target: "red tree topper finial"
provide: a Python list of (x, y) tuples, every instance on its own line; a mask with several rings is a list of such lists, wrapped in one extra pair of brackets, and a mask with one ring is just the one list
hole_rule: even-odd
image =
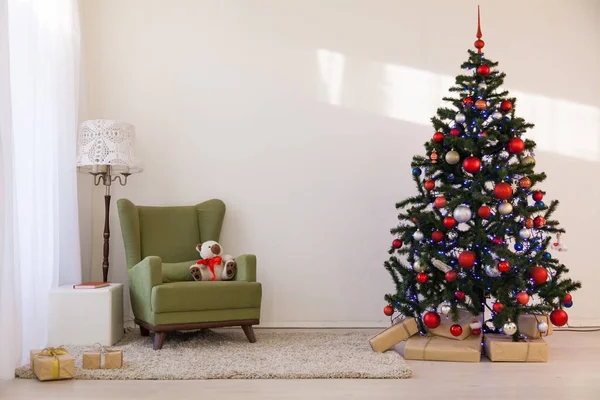
[(482, 39), (481, 41), (482, 34), (480, 24), (480, 9), (478, 5), (478, 20), (477, 33), (476, 35), (477, 39), (474, 43), (475, 48), (479, 49), (478, 50), (478, 54), (482, 53), (481, 49), (484, 47), (485, 43)]

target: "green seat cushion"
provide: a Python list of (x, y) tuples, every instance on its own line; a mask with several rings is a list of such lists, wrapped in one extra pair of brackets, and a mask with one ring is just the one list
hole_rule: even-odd
[(187, 281), (194, 281), (194, 280), (189, 271), (189, 267), (194, 264), (195, 264), (197, 260), (188, 261), (176, 263), (162, 263), (162, 282), (165, 283)]
[(259, 308), (261, 303), (262, 288), (260, 283), (254, 282), (220, 281), (208, 282), (182, 282), (164, 283), (152, 288), (151, 302), (152, 312), (157, 313), (234, 309)]

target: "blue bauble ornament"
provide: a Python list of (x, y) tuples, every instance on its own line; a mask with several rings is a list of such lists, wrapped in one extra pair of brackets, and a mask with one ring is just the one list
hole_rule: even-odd
[(514, 245), (514, 249), (518, 251), (522, 251), (523, 249), (523, 245), (521, 243), (517, 243)]
[(543, 255), (544, 258), (546, 259), (550, 259), (552, 257), (551, 253), (547, 252), (546, 251)]
[(565, 303), (563, 303), (564, 307), (568, 308), (572, 307), (573, 303), (572, 300), (571, 302)]
[(420, 176), (422, 172), (420, 168), (413, 168), (412, 171), (412, 175), (416, 176)]
[(539, 201), (535, 203), (535, 206), (538, 207), (542, 207), (544, 206), (544, 202), (543, 201)]

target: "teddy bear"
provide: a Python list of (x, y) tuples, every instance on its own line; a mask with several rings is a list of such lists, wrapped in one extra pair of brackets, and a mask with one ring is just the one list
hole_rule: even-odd
[(234, 276), (236, 272), (236, 263), (234, 258), (229, 255), (223, 255), (223, 248), (217, 241), (207, 241), (196, 246), (196, 250), (199, 252), (201, 259), (191, 266), (189, 270), (195, 281), (210, 281), (231, 280)]

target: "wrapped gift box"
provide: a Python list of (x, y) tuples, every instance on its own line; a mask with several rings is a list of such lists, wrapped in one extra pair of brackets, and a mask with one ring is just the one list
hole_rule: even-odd
[(84, 369), (118, 369), (122, 367), (123, 363), (123, 351), (110, 349), (101, 348), (97, 350), (96, 349), (87, 351), (83, 353), (83, 361), (82, 365)]
[[(456, 340), (463, 340), (471, 336), (471, 329), (470, 325), (473, 323), (477, 323), (482, 324), (483, 321), (482, 316), (474, 316), (468, 311), (459, 309), (458, 312), (459, 319), (457, 322), (453, 321), (450, 313), (447, 317), (442, 316), (440, 324), (437, 328), (429, 329), (429, 332), (434, 335)], [(450, 327), (455, 324), (462, 326), (462, 334), (458, 336), (453, 336), (450, 332)]]
[(57, 348), (51, 348), (31, 350), (30, 353), (30, 364), (33, 372), (40, 381), (70, 379), (74, 377), (75, 365), (75, 361), (74, 357), (61, 347)]
[[(548, 336), (553, 334), (553, 326), (548, 316), (539, 314), (525, 314), (519, 316), (518, 323), (517, 323), (520, 333), (529, 337), (529, 338), (536, 339), (543, 337)], [(542, 334), (537, 328), (537, 324), (541, 321), (545, 321), (548, 325), (548, 331)]]
[(418, 328), (416, 320), (411, 317), (403, 320), (393, 325), (370, 339), (370, 343), (373, 350), (377, 352), (384, 352), (406, 339), (418, 333)]
[(410, 360), (445, 361), (468, 362), (480, 362), (481, 356), (481, 335), (475, 336), (472, 335), (464, 340), (454, 340), (438, 336), (428, 335), (430, 336), (413, 336), (408, 339), (405, 348), (404, 358)]
[(486, 356), (492, 361), (497, 362), (547, 362), (548, 358), (548, 344), (542, 339), (534, 339), (526, 341), (513, 342), (511, 337), (499, 334), (486, 334), (484, 338), (484, 347)]

